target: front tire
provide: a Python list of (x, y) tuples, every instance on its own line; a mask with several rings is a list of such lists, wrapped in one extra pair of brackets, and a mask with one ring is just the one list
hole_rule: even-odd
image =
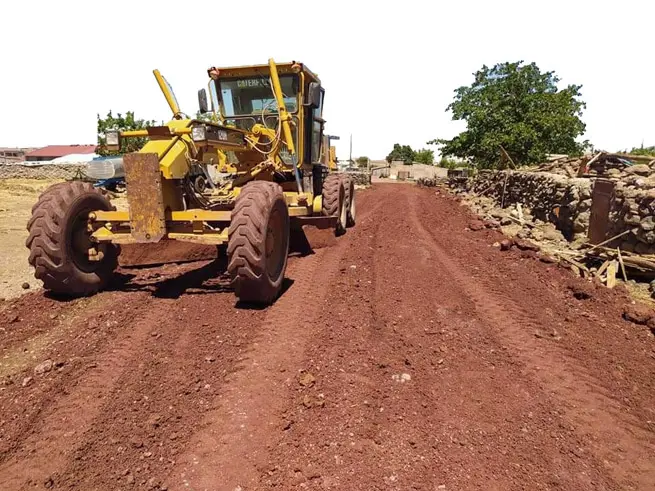
[(286, 202), (281, 187), (275, 183), (264, 181), (254, 181), (245, 185), (238, 197), (231, 215), (228, 244), (228, 272), (232, 280), (236, 296), (242, 301), (250, 303), (270, 304), (277, 298), (281, 290), (287, 263), (289, 245), (290, 223)]
[[(58, 294), (75, 297), (93, 294), (106, 286), (118, 264), (119, 248), (110, 244), (96, 245), (90, 241), (90, 233), (87, 229), (89, 212), (100, 210), (107, 211), (115, 209), (104, 195), (89, 183), (75, 181), (56, 184), (47, 189), (39, 198), (32, 210), (32, 215), (27, 226), (29, 234), (26, 245), (30, 251), (28, 262), (35, 268), (35, 277), (43, 282), (44, 288)], [(94, 245), (102, 252), (103, 258), (98, 261), (90, 261), (88, 257), (88, 249)]]

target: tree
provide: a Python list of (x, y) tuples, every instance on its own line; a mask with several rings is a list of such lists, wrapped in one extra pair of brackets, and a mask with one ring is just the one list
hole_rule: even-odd
[(498, 64), (490, 68), (485, 65), (476, 73), (473, 85), (456, 88), (454, 100), (445, 110), (451, 110), (453, 120), (465, 120), (468, 128), (451, 140), (438, 139), (427, 143), (442, 145), (441, 153), (445, 155), (471, 158), (479, 168), (494, 168), (500, 159), (501, 145), (517, 165), (529, 164), (543, 161), (547, 153), (578, 155), (589, 142), (577, 143), (576, 138), (584, 133), (585, 125), (580, 118), (586, 104), (579, 99), (581, 85), (570, 85), (559, 91), (557, 85), (560, 79), (552, 72), (542, 73), (535, 63), (524, 65), (520, 62)]
[(415, 159), (415, 153), (409, 145), (402, 145), (395, 143), (392, 152), (386, 157), (387, 162), (391, 163), (392, 161), (397, 160), (402, 161), (406, 163), (412, 163)]
[(421, 149), (415, 153), (414, 161), (418, 163), (433, 165), (434, 163), (434, 151), (429, 149)]
[(369, 158), (365, 156), (361, 156), (356, 159), (356, 164), (357, 162), (358, 167), (362, 168), (366, 168), (368, 166)]
[(139, 150), (149, 140), (145, 137), (131, 138), (124, 139), (121, 143), (121, 147), (119, 151), (109, 151), (106, 147), (105, 131), (114, 129), (121, 131), (144, 129), (155, 125), (155, 121), (148, 121), (141, 119), (138, 120), (134, 118), (134, 113), (129, 111), (124, 116), (119, 112), (115, 118), (110, 110), (105, 118), (100, 118), (99, 113), (97, 116), (97, 148), (96, 153), (103, 156), (117, 155), (121, 155)]
[(212, 112), (202, 113), (198, 110), (195, 115), (195, 119), (201, 121), (206, 121), (210, 122), (214, 121), (214, 115)]
[(642, 147), (635, 147), (627, 153), (634, 155), (655, 156), (655, 146), (644, 147), (643, 142), (641, 146)]

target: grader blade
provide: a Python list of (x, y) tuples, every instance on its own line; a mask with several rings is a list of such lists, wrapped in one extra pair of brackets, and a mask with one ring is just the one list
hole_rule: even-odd
[(128, 194), (128, 198), (131, 232), (134, 239), (140, 243), (149, 243), (161, 241), (166, 232), (165, 211), (164, 207), (160, 166), (157, 155), (153, 153), (129, 153), (124, 156), (123, 161), (127, 188), (135, 191)]

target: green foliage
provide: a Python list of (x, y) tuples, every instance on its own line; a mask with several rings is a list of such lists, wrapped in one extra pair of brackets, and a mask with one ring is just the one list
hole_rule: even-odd
[(369, 158), (365, 156), (359, 156), (355, 161), (358, 167), (362, 168), (366, 168), (368, 166)]
[(207, 121), (211, 122), (214, 121), (214, 116), (213, 112), (201, 113), (199, 109), (196, 113), (195, 118), (197, 120), (203, 121)]
[(429, 149), (421, 149), (415, 153), (414, 160), (415, 162), (424, 164), (433, 165), (434, 163), (434, 151)]
[(106, 147), (105, 131), (115, 129), (121, 131), (144, 129), (155, 125), (155, 121), (148, 121), (141, 119), (138, 120), (134, 118), (134, 113), (129, 111), (124, 116), (119, 112), (115, 118), (110, 110), (105, 118), (100, 118), (99, 113), (97, 116), (97, 153), (102, 156), (117, 155), (122, 155), (126, 153), (137, 151), (147, 142), (147, 138), (127, 138), (122, 140), (120, 151), (108, 151)]
[(443, 156), (442, 157), (439, 162), (439, 167), (440, 167), (448, 169), (453, 169), (457, 167), (458, 163), (456, 160), (447, 158), (448, 157)]
[(632, 154), (630, 155), (635, 155), (654, 156), (655, 159), (655, 146), (644, 147), (643, 142), (641, 146), (642, 147), (635, 147), (627, 153)]
[(454, 120), (466, 120), (467, 130), (450, 140), (438, 139), (427, 143), (442, 145), (441, 154), (460, 157), (471, 157), (479, 168), (493, 168), (500, 161), (500, 145), (506, 150), (516, 164), (524, 165), (543, 161), (547, 153), (579, 155), (588, 142), (578, 143), (575, 139), (585, 132), (585, 126), (580, 117), (586, 105), (579, 99), (581, 85), (570, 85), (560, 91), (556, 86), (560, 79), (552, 72), (542, 73), (534, 62), (523, 66), (522, 61), (512, 63), (506, 62), (490, 68), (486, 66), (474, 74), (475, 80), (471, 86), (462, 86), (456, 90), (454, 100), (446, 109), (452, 111)]
[(415, 153), (409, 145), (402, 145), (395, 143), (392, 152), (386, 157), (387, 162), (391, 163), (393, 161), (402, 161), (406, 163), (412, 163), (415, 159)]

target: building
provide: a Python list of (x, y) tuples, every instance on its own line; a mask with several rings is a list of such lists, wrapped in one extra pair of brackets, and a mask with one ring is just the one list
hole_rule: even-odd
[(94, 156), (96, 149), (96, 145), (50, 145), (25, 154), (25, 161), (30, 162), (45, 161), (49, 161), (70, 155), (88, 154), (90, 159)]
[(421, 178), (426, 178), (445, 177), (446, 173), (446, 169), (434, 165), (417, 163), (411, 163), (407, 164), (402, 161), (392, 161), (390, 164), (385, 161), (371, 161), (372, 175), (375, 178), (383, 178), (398, 179), (402, 180), (409, 179), (415, 180)]
[(21, 162), (25, 160), (25, 154), (35, 149), (32, 148), (18, 148), (0, 147), (0, 164), (4, 164)]

